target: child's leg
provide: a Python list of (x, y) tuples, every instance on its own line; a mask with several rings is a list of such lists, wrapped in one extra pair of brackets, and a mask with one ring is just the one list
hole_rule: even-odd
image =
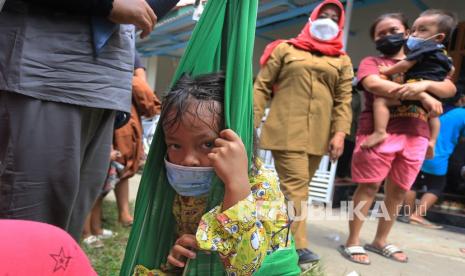
[(128, 178), (120, 180), (116, 185), (114, 190), (118, 209), (119, 215), (119, 222), (124, 226), (131, 226), (133, 222), (133, 218), (130, 211), (129, 204), (129, 179), (126, 179)]
[(430, 138), (429, 141), (426, 155), (426, 159), (430, 159), (434, 157), (434, 151), (436, 142), (440, 129), (440, 121), (438, 117), (433, 117), (429, 119), (430, 134)]
[(91, 231), (93, 235), (101, 235), (103, 230), (102, 225), (102, 207), (103, 197), (99, 196), (94, 205), (91, 212), (91, 216), (90, 223)]
[(91, 218), (92, 210), (87, 217), (85, 221), (83, 229), (82, 238), (84, 239), (88, 237), (92, 234), (91, 231)]
[(373, 104), (374, 132), (370, 135), (367, 138), (361, 145), (361, 148), (370, 148), (375, 146), (383, 142), (387, 138), (387, 134), (386, 130), (390, 117), (388, 106), (392, 106), (400, 104), (397, 100), (393, 100), (380, 97), (376, 97)]

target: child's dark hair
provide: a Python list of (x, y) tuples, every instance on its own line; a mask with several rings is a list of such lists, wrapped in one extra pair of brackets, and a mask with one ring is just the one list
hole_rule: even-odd
[(382, 21), (390, 18), (399, 20), (401, 22), (405, 29), (409, 29), (408, 20), (404, 14), (395, 12), (397, 13), (386, 13), (379, 16), (378, 16), (372, 24), (369, 31), (371, 39), (374, 40), (375, 35), (375, 31), (378, 24)]
[[(224, 114), (223, 112), (224, 98), (225, 76), (223, 71), (216, 73), (200, 75), (194, 78), (185, 73), (176, 83), (171, 90), (165, 97), (162, 103), (160, 118), (160, 123), (165, 131), (173, 127), (177, 127), (182, 121), (185, 115), (189, 113), (203, 122), (211, 128), (219, 131), (224, 128)], [(254, 131), (254, 147), (252, 155), (252, 174), (256, 174), (258, 166), (257, 154), (258, 148), (255, 146), (258, 145), (256, 133)], [(214, 125), (207, 121), (203, 120), (199, 113), (201, 108), (205, 108), (214, 115)]]
[(420, 17), (425, 16), (437, 16), (438, 19), (437, 24), (439, 33), (440, 32), (445, 33), (445, 37), (444, 41), (447, 41), (450, 37), (457, 24), (457, 20), (455, 15), (454, 13), (439, 9), (430, 9), (423, 11), (420, 15)]
[[(224, 126), (223, 119), (224, 90), (225, 80), (224, 73), (220, 72), (216, 73), (206, 74), (194, 77), (184, 74), (176, 83), (168, 94), (167, 94), (162, 102), (162, 108), (160, 118), (160, 122), (165, 130), (176, 126), (183, 121), (185, 114), (189, 113), (203, 122), (213, 129), (221, 130)], [(204, 108), (214, 114), (213, 123), (216, 125), (211, 125), (211, 122), (203, 119), (198, 111)]]

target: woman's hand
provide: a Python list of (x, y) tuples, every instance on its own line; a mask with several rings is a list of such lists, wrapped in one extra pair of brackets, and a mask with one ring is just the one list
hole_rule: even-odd
[(389, 92), (390, 93), (397, 95), (396, 99), (404, 100), (408, 98), (412, 98), (417, 96), (421, 93), (426, 91), (428, 86), (427, 87), (427, 82), (423, 81), (419, 81), (419, 82), (406, 83), (394, 89)]
[(329, 150), (329, 156), (331, 161), (335, 161), (342, 155), (344, 148), (344, 142), (345, 136), (346, 134), (342, 132), (336, 132), (333, 136), (329, 143), (329, 147), (328, 152)]
[(248, 164), (247, 153), (240, 137), (235, 132), (230, 129), (225, 129), (219, 133), (220, 137), (215, 140), (215, 146), (208, 155), (208, 157), (211, 161), (217, 175), (221, 179), (225, 185), (225, 193), (223, 205), (223, 210), (227, 209), (241, 200), (246, 198), (250, 192), (250, 186), (248, 178)]
[(177, 267), (184, 267), (186, 258), (191, 259), (196, 259), (196, 254), (194, 251), (198, 249), (197, 241), (194, 235), (189, 234), (185, 234), (176, 240), (175, 244), (171, 250), (169, 255), (167, 259), (170, 264)]

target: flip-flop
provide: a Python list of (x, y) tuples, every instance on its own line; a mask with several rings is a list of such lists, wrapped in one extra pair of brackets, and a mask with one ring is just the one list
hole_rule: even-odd
[(416, 225), (431, 229), (442, 229), (443, 227), (443, 226), (435, 224), (425, 219), (423, 219), (419, 220), (410, 218), (410, 224), (415, 225)]
[(339, 245), (338, 250), (341, 254), (344, 257), (348, 260), (353, 262), (356, 263), (366, 265), (370, 265), (371, 263), (369, 260), (365, 261), (359, 261), (352, 258), (353, 256), (360, 255), (368, 256), (365, 250), (362, 246), (351, 246)]
[(410, 224), (411, 220), (410, 222), (410, 217), (408, 216), (398, 216), (397, 219), (397, 221), (404, 223)]
[(387, 244), (382, 248), (378, 248), (370, 244), (365, 244), (364, 248), (368, 251), (375, 253), (392, 260), (402, 263), (407, 263), (408, 261), (408, 257), (404, 260), (400, 260), (394, 257), (395, 252), (396, 253), (405, 253), (396, 246), (392, 244)]

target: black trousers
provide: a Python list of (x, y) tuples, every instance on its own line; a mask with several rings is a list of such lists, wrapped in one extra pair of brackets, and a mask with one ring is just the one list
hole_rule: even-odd
[(58, 226), (72, 235), (75, 240), (79, 240), (85, 219), (101, 191), (108, 168), (112, 141), (115, 111), (114, 111), (39, 100), (15, 93), (0, 91), (0, 218), (20, 219), (38, 221)]

